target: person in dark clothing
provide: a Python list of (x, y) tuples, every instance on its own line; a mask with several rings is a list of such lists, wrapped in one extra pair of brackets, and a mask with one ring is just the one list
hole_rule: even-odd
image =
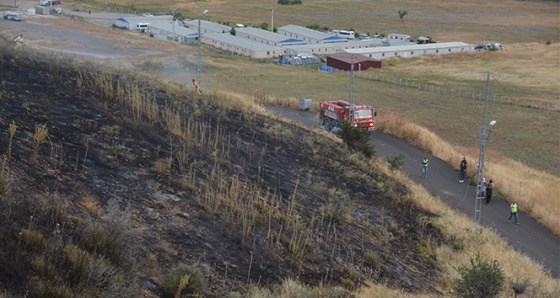
[(494, 186), (493, 180), (489, 180), (489, 183), (487, 184), (486, 191), (486, 203), (489, 204), (491, 202), (492, 198), (492, 197)]
[(466, 176), (467, 165), (467, 161), (466, 161), (465, 157), (464, 157), (460, 164), (460, 177), (459, 182), (462, 183), (463, 183)]

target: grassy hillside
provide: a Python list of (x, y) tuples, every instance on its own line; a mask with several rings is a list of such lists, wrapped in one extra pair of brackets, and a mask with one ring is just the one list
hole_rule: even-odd
[[(528, 259), (514, 252), (492, 232), (473, 230), (468, 219), (448, 209), (397, 172), (388, 171), (384, 162), (367, 160), (331, 137), (271, 118), (244, 96), (213, 92), (201, 97), (181, 87), (161, 80), (71, 60), (61, 56), (1, 46), (1, 70), (0, 147), (5, 156), (0, 174), (1, 233), (0, 238), (1, 297), (71, 297), (87, 295), (106, 297), (166, 297), (191, 294), (234, 297), (308, 297), (436, 296), (447, 295), (457, 265), (464, 264), (477, 251), (502, 265), (510, 282), (522, 272), (527, 279), (527, 293), (536, 297), (555, 297), (558, 293), (554, 281)], [(297, 276), (297, 283), (287, 278)]]
[(411, 291), (438, 293), (441, 272), (436, 263), (434, 248), (449, 241), (429, 221), (434, 215), (416, 208), (405, 185), (382, 173), (375, 164), (348, 150), (339, 142), (291, 124), (280, 122), (240, 103), (234, 110), (225, 109), (217, 102), (234, 99), (215, 94), (200, 98), (179, 87), (125, 73), (106, 72), (97, 67), (29, 51), (14, 52), (4, 46), (0, 60), (2, 75), (0, 147), (5, 155), (0, 176), (2, 217), (0, 281), (5, 292), (19, 296), (27, 292), (34, 297), (79, 296), (88, 293), (98, 296), (138, 297), (142, 293), (169, 296), (169, 278), (183, 262), (192, 280), (186, 290), (212, 296), (221, 296), (234, 291), (245, 292), (247, 285), (272, 285), (296, 274), (304, 284), (338, 286), (341, 293), (359, 287), (367, 278)]

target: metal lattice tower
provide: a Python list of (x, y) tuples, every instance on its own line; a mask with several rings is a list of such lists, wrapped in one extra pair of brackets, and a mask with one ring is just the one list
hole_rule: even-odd
[(481, 208), (483, 199), (483, 195), (484, 191), (482, 183), (482, 176), (484, 169), (485, 152), (487, 131), (487, 120), (488, 108), (489, 86), (489, 78), (490, 74), (488, 71), (487, 73), (486, 92), (485, 96), (484, 107), (484, 112), (482, 124), (481, 141), (480, 146), (478, 166), (477, 179), (476, 199), (475, 204), (474, 221), (476, 225), (480, 227), (481, 215)]

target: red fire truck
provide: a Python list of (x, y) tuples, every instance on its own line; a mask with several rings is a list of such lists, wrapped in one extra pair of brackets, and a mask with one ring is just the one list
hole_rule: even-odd
[(376, 111), (372, 107), (364, 105), (358, 105), (354, 104), (352, 109), (352, 105), (347, 101), (343, 100), (338, 100), (334, 101), (320, 101), (319, 106), (320, 110), (319, 115), (319, 124), (323, 126), (328, 131), (332, 131), (340, 128), (342, 121), (351, 122), (352, 114), (352, 110), (354, 111), (353, 123), (354, 127), (360, 127), (367, 130), (369, 132), (373, 132), (375, 129), (375, 123)]

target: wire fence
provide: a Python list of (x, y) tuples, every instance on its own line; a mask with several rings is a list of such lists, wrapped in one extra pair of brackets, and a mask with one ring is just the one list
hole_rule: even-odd
[[(449, 87), (432, 85), (415, 81), (411, 79), (391, 77), (357, 71), (353, 77), (373, 81), (397, 85), (403, 87), (415, 89), (422, 91), (451, 96), (454, 96), (474, 100), (484, 100), (485, 94), (478, 91), (472, 91)], [(489, 101), (502, 104), (509, 104), (529, 108), (556, 111), (560, 111), (560, 104), (522, 100), (513, 98), (509, 96), (502, 96), (494, 95), (489, 97)], [(297, 67), (314, 71), (318, 71), (316, 65), (302, 65)], [(344, 73), (348, 73), (348, 71), (339, 70), (333, 68), (333, 72), (339, 74)]]

